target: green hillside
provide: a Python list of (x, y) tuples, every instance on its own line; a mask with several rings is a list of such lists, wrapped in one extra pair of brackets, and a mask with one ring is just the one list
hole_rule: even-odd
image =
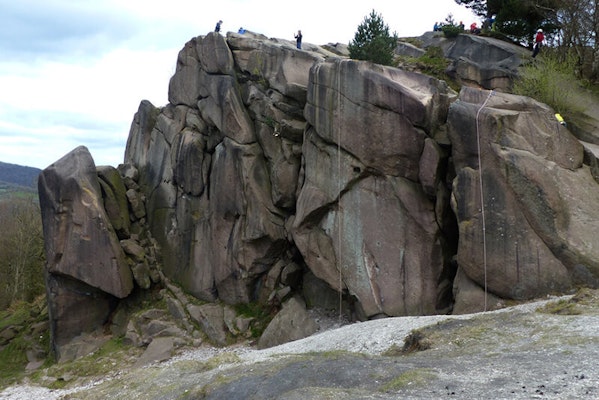
[(36, 168), (1, 162), (0, 163), (0, 199), (9, 195), (22, 196), (29, 196), (37, 193), (37, 180), (41, 170)]

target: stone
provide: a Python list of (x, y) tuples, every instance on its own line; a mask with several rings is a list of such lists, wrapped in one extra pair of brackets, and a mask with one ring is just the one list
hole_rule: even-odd
[(306, 310), (305, 305), (298, 297), (293, 297), (284, 303), (281, 309), (269, 324), (261, 336), (258, 342), (258, 348), (262, 349), (271, 347), (310, 336), (318, 330), (318, 325)]
[(518, 69), (526, 58), (530, 56), (530, 51), (526, 48), (491, 37), (463, 34), (458, 35), (455, 39), (448, 39), (428, 31), (419, 38), (425, 48), (432, 46), (441, 47), (446, 58), (452, 60), (452, 64), (448, 68), (448, 74), (458, 80), (471, 85), (477, 85), (481, 88), (488, 89), (493, 89), (505, 92), (511, 90), (514, 81), (518, 75)]
[(40, 205), (42, 212), (44, 236), (48, 241), (46, 248), (47, 270), (49, 274), (59, 274), (85, 283), (119, 298), (124, 298), (130, 293), (133, 287), (132, 275), (114, 230), (101, 202), (102, 196), (94, 162), (87, 148), (80, 146), (41, 172), (39, 180)]
[(145, 263), (137, 263), (131, 267), (134, 279), (138, 286), (143, 289), (149, 289), (153, 280), (151, 279), (150, 270), (149, 266)]
[(102, 197), (104, 201), (104, 207), (111, 224), (120, 239), (127, 239), (130, 235), (130, 219), (125, 186), (117, 169), (109, 166), (101, 166), (97, 168), (98, 180), (101, 186), (102, 192)]
[(134, 218), (140, 219), (146, 216), (146, 212), (143, 201), (141, 197), (138, 192), (134, 189), (128, 189), (126, 192), (126, 196), (133, 212)]
[(120, 241), (121, 246), (126, 254), (132, 258), (136, 262), (141, 262), (145, 261), (145, 256), (146, 256), (144, 248), (138, 243), (134, 240), (130, 239)]
[(227, 344), (227, 329), (224, 318), (224, 308), (219, 304), (206, 304), (198, 306), (198, 305), (191, 304), (186, 308), (192, 320), (200, 326), (202, 330), (208, 337), (211, 342), (218, 346), (223, 346)]
[(164, 361), (172, 357), (175, 348), (175, 339), (172, 337), (159, 337), (152, 340), (144, 352), (133, 365), (134, 368), (138, 368), (152, 363)]

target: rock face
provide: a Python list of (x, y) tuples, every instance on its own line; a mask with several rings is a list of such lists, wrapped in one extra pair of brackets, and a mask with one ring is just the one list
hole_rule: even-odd
[[(294, 240), (314, 274), (338, 290), (347, 290), (354, 296), (367, 316), (429, 314), (437, 310), (438, 285), (444, 268), (443, 247), (440, 241), (440, 229), (435, 212), (435, 199), (426, 194), (419, 180), (421, 159), (424, 152), (426, 140), (445, 120), (450, 97), (446, 85), (426, 76), (349, 60), (336, 60), (314, 66), (305, 113), (309, 124), (304, 141), (302, 178), (292, 230)], [(428, 159), (433, 163), (423, 166), (422, 176), (438, 169), (440, 160)]]
[(101, 187), (92, 157), (86, 148), (80, 146), (41, 172), (39, 180), (39, 188), (47, 261), (47, 287), (51, 328), (54, 343), (58, 346), (81, 333), (93, 331), (104, 324), (117, 299), (127, 297), (133, 288), (133, 278), (114, 230), (103, 204)]
[[(442, 44), (461, 80), (493, 91), (465, 87), (459, 94), (437, 79), (413, 72), (356, 61), (314, 45), (297, 50), (294, 43), (251, 34), (209, 34), (191, 39), (180, 52), (169, 88), (169, 103), (161, 109), (143, 100), (132, 123), (123, 166), (96, 169), (88, 153), (81, 147), (44, 171), (39, 183), (48, 258), (48, 288), (56, 341), (73, 336), (83, 327), (98, 327), (134, 286), (145, 290), (162, 281), (155, 265), (159, 263), (166, 277), (200, 300), (231, 305), (256, 301), (277, 308), (312, 292), (303, 285), (326, 285), (357, 318), (477, 311), (502, 305), (504, 299), (525, 299), (569, 290), (576, 285), (597, 286), (599, 277), (599, 204), (588, 200), (598, 197), (597, 159), (563, 126), (555, 121), (553, 110), (530, 99), (501, 93), (508, 85), (523, 53), (508, 51), (510, 47), (466, 37)], [(226, 343), (234, 318), (227, 306), (173, 306), (170, 314), (187, 313), (218, 343)], [(466, 58), (479, 68), (475, 72), (461, 64)], [(490, 57), (502, 68), (482, 64)], [(331, 293), (325, 290), (326, 304), (333, 303)], [(92, 311), (81, 315), (94, 297)], [(281, 316), (270, 330), (287, 320)]]
[(448, 121), (457, 177), (453, 183), (453, 206), (459, 225), (458, 265), (468, 277), (481, 286), (487, 285), (490, 291), (503, 298), (524, 299), (568, 289), (572, 284), (593, 286), (599, 271), (599, 239), (593, 234), (599, 227), (596, 216), (599, 211), (599, 203), (588, 200), (599, 196), (599, 188), (588, 166), (583, 165), (584, 147), (554, 117), (551, 109), (530, 99), (511, 95), (465, 88), (450, 109)]
[(361, 313), (368, 317), (378, 315), (431, 314), (448, 305), (436, 303), (443, 296), (438, 283), (449, 275), (440, 230), (443, 206), (436, 204), (440, 181), (439, 168), (447, 159), (439, 145), (430, 140), (444, 124), (452, 95), (445, 84), (426, 76), (335, 57), (325, 53), (298, 51), (287, 43), (275, 43), (246, 37), (209, 35), (191, 40), (181, 52), (169, 91), (170, 104), (160, 111), (143, 102), (134, 121), (125, 158), (140, 171), (140, 182), (148, 198), (148, 219), (154, 236), (162, 245), (165, 273), (203, 301), (250, 302), (261, 287), (261, 279), (279, 259), (300, 256), (307, 267), (331, 286), (356, 298)]
[(281, 258), (288, 258), (290, 246), (284, 226), (286, 218), (294, 209), (298, 176), (300, 168), (302, 135), (305, 124), (303, 114), (310, 66), (324, 58), (320, 53), (298, 51), (291, 43), (270, 42), (261, 37), (231, 35), (228, 40), (216, 33), (191, 40), (180, 53), (176, 72), (170, 81), (169, 96), (170, 104), (158, 112), (150, 103), (142, 103), (134, 121), (127, 146), (125, 160), (140, 170), (140, 184), (147, 197), (148, 219), (153, 236), (161, 243), (165, 273), (198, 298), (209, 301), (221, 299), (229, 304), (252, 301), (259, 286), (260, 278)]
[[(511, 89), (514, 80), (518, 75), (518, 69), (530, 54), (530, 50), (494, 38), (467, 34), (460, 34), (454, 39), (446, 39), (442, 33), (436, 32), (427, 32), (419, 38), (425, 48), (432, 46), (440, 47), (443, 51), (445, 57), (452, 61), (447, 71), (450, 76), (466, 85), (473, 85), (485, 89), (507, 91)], [(397, 49), (401, 54), (412, 55), (414, 52), (404, 46)]]

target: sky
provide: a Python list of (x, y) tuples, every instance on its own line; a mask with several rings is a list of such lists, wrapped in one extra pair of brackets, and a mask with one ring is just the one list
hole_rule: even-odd
[(308, 0), (286, 4), (271, 0), (221, 0), (210, 2), (198, 0), (8, 0), (0, 0), (0, 161), (44, 169), (80, 145), (88, 147), (96, 164), (117, 166), (123, 162), (126, 143), (131, 123), (141, 101), (148, 100), (158, 108), (167, 104), (169, 78), (174, 74), (177, 55), (187, 41), (196, 36), (204, 35), (213, 30), (217, 21), (224, 20), (220, 32), (236, 31), (241, 27), (268, 37), (293, 40), (294, 33), (301, 28), (304, 44), (350, 43), (358, 27), (373, 10), (381, 16), (390, 29), (401, 37), (421, 35), (451, 14), (456, 21), (463, 20), (466, 25), (479, 20), (467, 9), (456, 4), (454, 0), (420, 0), (322, 1)]

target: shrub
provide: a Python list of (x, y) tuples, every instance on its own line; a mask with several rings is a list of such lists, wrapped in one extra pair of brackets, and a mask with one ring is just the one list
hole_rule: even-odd
[(545, 47), (543, 51), (542, 57), (537, 57), (534, 62), (527, 64), (520, 69), (518, 79), (514, 80), (513, 93), (530, 97), (548, 105), (558, 112), (565, 116), (576, 114), (581, 112), (581, 107), (577, 105), (577, 90), (581, 88), (578, 81), (575, 77), (575, 61), (570, 57), (564, 58), (562, 54), (557, 54), (557, 50)]
[(463, 30), (461, 27), (454, 25), (443, 25), (441, 29), (444, 34), (445, 37), (450, 38), (454, 38), (458, 36), (459, 34), (463, 32)]
[(441, 30), (446, 38), (453, 38), (457, 37), (461, 33), (463, 33), (464, 29), (463, 25), (459, 25), (454, 21), (452, 13), (446, 17), (444, 24), (441, 26)]
[(350, 58), (360, 60), (365, 60), (384, 65), (391, 65), (394, 58), (394, 51), (397, 45), (398, 37), (396, 33), (389, 35), (389, 28), (384, 22), (381, 16), (373, 10), (370, 15), (364, 18), (364, 21), (360, 24), (353, 40), (348, 46)]

